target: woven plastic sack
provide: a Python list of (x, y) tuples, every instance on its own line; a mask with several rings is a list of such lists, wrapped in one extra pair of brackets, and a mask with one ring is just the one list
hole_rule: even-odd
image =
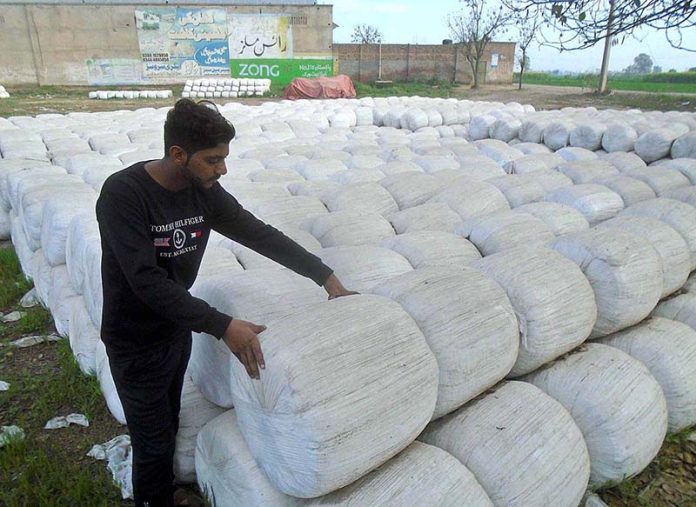
[(679, 188), (692, 186), (689, 179), (677, 170), (664, 167), (651, 167), (653, 166), (632, 170), (628, 175), (633, 178), (640, 180), (649, 185), (658, 197), (662, 197), (665, 193)]
[(570, 413), (582, 432), (589, 452), (591, 465), (590, 484), (596, 487), (620, 482), (637, 474), (649, 465), (660, 449), (667, 430), (667, 406), (661, 387), (644, 364), (616, 348), (594, 343), (586, 345), (577, 351), (524, 378), (562, 404)]
[(519, 213), (512, 211), (503, 211), (467, 220), (455, 232), (469, 239), (484, 256), (490, 255), (521, 246), (540, 245), (552, 240), (555, 236), (552, 230), (541, 220), (529, 214)]
[(472, 264), (474, 268), (481, 270), (501, 285), (508, 295), (518, 318), (520, 334), (520, 345), (518, 357), (510, 375), (517, 376), (530, 372), (551, 360), (571, 350), (588, 338), (597, 318), (597, 309), (592, 288), (580, 269), (562, 256), (544, 246), (513, 249), (489, 256)]
[(375, 296), (357, 295), (313, 305), (297, 313), (268, 323), (268, 328), (260, 337), (266, 364), (259, 381), (251, 380), (242, 365), (233, 363), (233, 397), (240, 428), (253, 456), (275, 486), (284, 493), (306, 498), (320, 496), (349, 484), (390, 459), (413, 441), (431, 418), (437, 395), (437, 363), (417, 326), (397, 303)]
[(402, 210), (423, 204), (443, 188), (444, 184), (436, 179), (432, 176), (421, 172), (410, 172), (396, 173), (384, 178), (380, 183), (392, 196), (400, 209)]
[(423, 442), (442, 448), (460, 460), (477, 478), (495, 505), (499, 506), (522, 507), (537, 505), (546, 505), (574, 507), (579, 505), (587, 487), (590, 470), (588, 451), (579, 428), (563, 406), (532, 385), (522, 382), (504, 382), (455, 412), (430, 424), (419, 438)]
[(605, 178), (599, 178), (592, 181), (592, 183), (604, 186), (616, 193), (621, 197), (626, 207), (630, 206), (639, 202), (655, 198), (656, 195), (653, 189), (646, 183), (638, 179), (633, 178), (627, 175), (620, 175), (618, 176), (612, 176)]
[(547, 202), (540, 202), (536, 203), (532, 203), (517, 207), (513, 211), (519, 213), (527, 213), (543, 221), (550, 229), (554, 235), (558, 236), (569, 233), (585, 230), (589, 228), (589, 223), (582, 214), (574, 208), (562, 204)]
[(99, 330), (96, 329), (92, 323), (82, 298), (79, 298), (72, 307), (73, 311), (69, 324), (69, 342), (73, 355), (79, 366), (82, 372), (88, 375), (95, 375), (96, 371), (96, 351), (97, 345), (100, 340)]
[(550, 123), (544, 128), (543, 139), (544, 144), (552, 150), (556, 151), (568, 145), (570, 133), (574, 127), (574, 124), (570, 121), (562, 120), (560, 121), (554, 121)]
[(524, 174), (539, 170), (552, 169), (564, 162), (564, 159), (555, 153), (537, 153), (533, 154), (527, 154), (508, 163), (504, 166), (505, 171), (510, 174)]
[(620, 349), (643, 363), (659, 383), (666, 398), (668, 415), (668, 431), (673, 434), (696, 424), (696, 331), (683, 323), (655, 316), (629, 329), (603, 338), (601, 343)]
[(398, 235), (383, 241), (382, 246), (398, 253), (409, 260), (414, 269), (419, 269), (427, 267), (462, 267), (467, 265), (471, 262), (480, 259), (481, 255), (473, 244), (460, 236), (451, 233), (439, 231), (418, 231)]
[(641, 321), (650, 313), (657, 303), (663, 290), (662, 265), (659, 255), (645, 238), (611, 228), (602, 228), (574, 233), (559, 237), (551, 244), (553, 248), (578, 265), (591, 285), (598, 310), (597, 321), (592, 331), (592, 337), (600, 337), (624, 329)]
[(455, 184), (440, 191), (431, 198), (429, 202), (442, 202), (448, 205), (464, 220), (484, 215), (498, 211), (510, 210), (510, 205), (502, 193), (495, 187), (484, 182), (462, 179)]
[(684, 129), (678, 126), (671, 126), (648, 131), (639, 136), (635, 143), (635, 153), (647, 163), (649, 163), (669, 156), (672, 144), (678, 137), (685, 133)]
[(569, 137), (570, 146), (583, 148), (591, 151), (595, 151), (601, 148), (603, 136), (605, 134), (607, 127), (603, 124), (595, 122), (583, 122), (577, 124), (571, 131)]
[(96, 345), (95, 353), (96, 367), (96, 376), (108, 408), (114, 418), (122, 425), (126, 424), (125, 414), (111, 374), (110, 365), (104, 344), (100, 339)]
[(546, 192), (543, 186), (532, 178), (516, 174), (508, 174), (510, 175), (500, 176), (486, 180), (486, 183), (493, 185), (501, 191), (512, 208), (533, 202), (542, 201)]
[(622, 173), (626, 173), (633, 169), (644, 167), (647, 167), (644, 161), (634, 153), (618, 152), (611, 152), (601, 156), (600, 159), (613, 165)]
[(624, 208), (624, 204), (620, 196), (606, 187), (594, 184), (582, 184), (560, 189), (547, 194), (545, 198), (546, 202), (554, 202), (567, 205), (576, 209), (582, 213), (591, 225), (595, 225), (601, 221), (606, 220), (615, 216)]
[(461, 224), (461, 219), (447, 204), (434, 202), (432, 203), (427, 203), (400, 211), (389, 216), (388, 219), (398, 235), (410, 232), (425, 231), (435, 231), (454, 232), (457, 226)]
[(609, 163), (601, 160), (578, 160), (580, 161), (566, 162), (557, 166), (556, 170), (568, 177), (572, 180), (574, 184), (581, 184), (590, 183), (599, 178), (607, 178), (619, 175), (619, 170)]
[(354, 184), (340, 188), (335, 192), (326, 196), (323, 201), (327, 208), (332, 212), (339, 211), (346, 211), (370, 213), (387, 216), (398, 211), (399, 207), (390, 193), (382, 186), (375, 182), (368, 182)]
[(609, 153), (616, 152), (628, 152), (632, 151), (638, 136), (637, 131), (630, 126), (620, 123), (614, 123), (607, 126), (601, 141), (602, 148)]
[(653, 312), (652, 316), (662, 317), (678, 321), (687, 325), (696, 331), (696, 295), (692, 292), (688, 292), (665, 300), (659, 303)]
[(358, 213), (350, 211), (339, 211), (318, 216), (304, 223), (306, 229), (320, 242), (322, 247), (368, 245), (378, 245), (385, 239), (394, 236), (394, 231), (389, 222), (381, 216), (376, 214)]

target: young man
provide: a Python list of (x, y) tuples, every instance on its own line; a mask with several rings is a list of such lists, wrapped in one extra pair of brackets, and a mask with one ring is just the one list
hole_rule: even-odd
[(137, 163), (109, 177), (103, 186), (96, 208), (102, 243), (103, 314), (101, 336), (106, 348), (114, 381), (125, 412), (133, 449), (133, 487), (136, 506), (174, 506), (173, 461), (183, 379), (191, 349), (191, 331), (204, 332), (223, 340), (253, 378), (259, 379), (259, 370), (265, 367), (258, 336), (266, 327), (225, 315), (188, 292), (195, 279), (211, 229), (216, 231), (272, 259), (323, 286), (331, 298), (350, 294), (327, 266), (285, 235), (254, 217), (216, 182), (227, 170), (224, 162), (236, 130), (213, 105), (181, 99), (169, 113), (164, 126), (165, 158)]

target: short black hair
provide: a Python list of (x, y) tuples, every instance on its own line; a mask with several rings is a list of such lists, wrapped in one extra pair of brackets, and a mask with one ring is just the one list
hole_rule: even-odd
[(235, 128), (219, 111), (213, 102), (207, 101), (196, 102), (186, 98), (177, 101), (173, 108), (168, 112), (164, 126), (164, 139), (165, 155), (169, 154), (171, 146), (179, 146), (187, 152), (188, 157), (201, 150), (213, 148), (223, 143), (229, 143), (235, 136)]

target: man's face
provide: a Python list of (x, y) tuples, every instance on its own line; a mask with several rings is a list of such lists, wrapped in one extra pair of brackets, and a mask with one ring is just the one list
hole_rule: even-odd
[(182, 169), (184, 175), (190, 182), (199, 187), (205, 189), (210, 189), (219, 178), (227, 173), (227, 169), (225, 163), (225, 159), (229, 153), (229, 144), (223, 143), (213, 148), (206, 149), (198, 151), (188, 158)]

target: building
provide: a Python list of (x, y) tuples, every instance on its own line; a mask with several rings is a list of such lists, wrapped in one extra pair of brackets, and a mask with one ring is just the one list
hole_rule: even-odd
[[(6, 85), (74, 85), (177, 84), (189, 78), (212, 76), (269, 78), (276, 84), (285, 85), (295, 77), (313, 77), (343, 73), (358, 81), (391, 80), (446, 80), (467, 83), (471, 81), (471, 68), (455, 45), (361, 44), (333, 44), (333, 5), (317, 5), (315, 0), (234, 0), (211, 2), (204, 0), (192, 0), (183, 5), (170, 5), (168, 0), (0, 0), (0, 82)], [(515, 43), (490, 43), (482, 70), (483, 83), (512, 83)]]

